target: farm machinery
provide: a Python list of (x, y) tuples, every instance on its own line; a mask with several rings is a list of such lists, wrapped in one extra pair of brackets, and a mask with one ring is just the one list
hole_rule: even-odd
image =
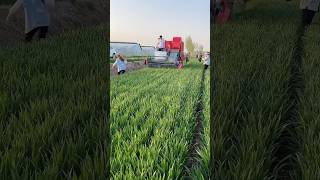
[(162, 51), (157, 50), (154, 52), (154, 56), (148, 59), (147, 63), (149, 67), (170, 67), (183, 68), (183, 62), (185, 61), (186, 57), (185, 53), (184, 52), (184, 42), (183, 42), (181, 37), (173, 37), (172, 41), (165, 41), (165, 49)]

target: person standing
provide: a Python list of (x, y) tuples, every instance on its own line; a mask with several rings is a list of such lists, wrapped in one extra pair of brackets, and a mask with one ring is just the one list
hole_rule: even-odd
[(319, 8), (320, 0), (301, 0), (300, 3), (300, 8), (302, 11), (302, 23), (304, 27), (309, 26), (311, 24), (316, 12), (320, 11), (319, 10)]
[(158, 51), (164, 51), (165, 49), (165, 41), (162, 37), (162, 35), (160, 35), (158, 39), (157, 45), (156, 46)]
[(114, 67), (117, 66), (118, 74), (119, 75), (124, 74), (126, 70), (126, 66), (127, 62), (121, 54), (117, 54), (119, 55), (116, 55), (116, 59), (113, 65), (112, 64), (112, 68), (116, 68)]
[(210, 54), (207, 52), (205, 55), (203, 61), (204, 59), (204, 70), (207, 70), (210, 64)]
[(8, 22), (14, 14), (15, 15), (20, 8), (22, 7), (24, 8), (25, 18), (25, 40), (26, 42), (30, 42), (35, 34), (39, 31), (39, 39), (41, 39), (46, 38), (46, 37), (50, 23), (50, 13), (53, 8), (55, 4), (54, 0), (17, 0), (14, 5), (10, 8), (7, 18)]
[(202, 58), (203, 60), (202, 52), (200, 52), (198, 57), (198, 61), (201, 62)]
[(186, 63), (190, 62), (189, 61), (189, 57), (190, 55), (188, 51), (185, 55)]

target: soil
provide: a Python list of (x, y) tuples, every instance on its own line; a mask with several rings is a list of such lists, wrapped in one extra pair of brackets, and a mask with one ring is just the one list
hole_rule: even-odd
[[(144, 61), (138, 61), (136, 62), (128, 62), (126, 72), (130, 72), (138, 70), (146, 67), (146, 65), (144, 65)], [(110, 75), (117, 75), (117, 71), (116, 69), (112, 69), (112, 64), (110, 64)]]
[[(78, 0), (76, 1), (72, 0), (58, 1), (56, 0), (56, 5), (54, 11), (51, 15), (51, 25), (49, 29), (49, 36), (69, 30), (75, 29), (83, 27), (94, 26), (101, 24), (105, 24), (109, 23), (109, 1), (101, 0)], [(0, 44), (14, 42), (19, 40), (23, 40), (24, 36), (24, 12), (22, 7), (17, 14), (8, 22), (6, 20), (9, 10), (10, 6), (0, 5)]]

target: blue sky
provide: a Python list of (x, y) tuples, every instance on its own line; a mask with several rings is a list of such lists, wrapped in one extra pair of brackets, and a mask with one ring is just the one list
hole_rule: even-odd
[(172, 39), (173, 36), (182, 36), (184, 40), (189, 35), (192, 37), (193, 41), (203, 45), (205, 50), (210, 50), (210, 0), (110, 0), (110, 35), (111, 41), (122, 41), (137, 42), (143, 45), (155, 45), (158, 37), (161, 33), (166, 40)]

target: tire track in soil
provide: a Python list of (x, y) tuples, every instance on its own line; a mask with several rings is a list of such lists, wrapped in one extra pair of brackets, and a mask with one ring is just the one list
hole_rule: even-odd
[(276, 148), (273, 154), (274, 159), (272, 163), (271, 170), (271, 175), (273, 179), (280, 180), (289, 180), (294, 179), (294, 172), (296, 168), (296, 160), (295, 156), (298, 151), (299, 147), (297, 135), (297, 128), (299, 124), (299, 120), (300, 98), (304, 91), (304, 83), (303, 74), (302, 59), (304, 51), (304, 45), (303, 38), (305, 33), (305, 29), (302, 24), (297, 28), (296, 36), (297, 38), (295, 44), (292, 59), (290, 63), (290, 77), (288, 82), (287, 93), (287, 102), (286, 102), (288, 109), (282, 118), (281, 123), (284, 128), (279, 137), (274, 144)]
[(195, 164), (197, 164), (197, 159), (199, 156), (197, 151), (199, 148), (201, 144), (201, 140), (203, 129), (203, 103), (204, 87), (205, 71), (204, 69), (201, 76), (201, 82), (199, 90), (199, 94), (195, 108), (194, 116), (195, 118), (195, 126), (192, 139), (191, 145), (189, 148), (188, 155), (184, 168), (183, 175), (184, 179), (191, 179), (190, 177), (190, 173)]

